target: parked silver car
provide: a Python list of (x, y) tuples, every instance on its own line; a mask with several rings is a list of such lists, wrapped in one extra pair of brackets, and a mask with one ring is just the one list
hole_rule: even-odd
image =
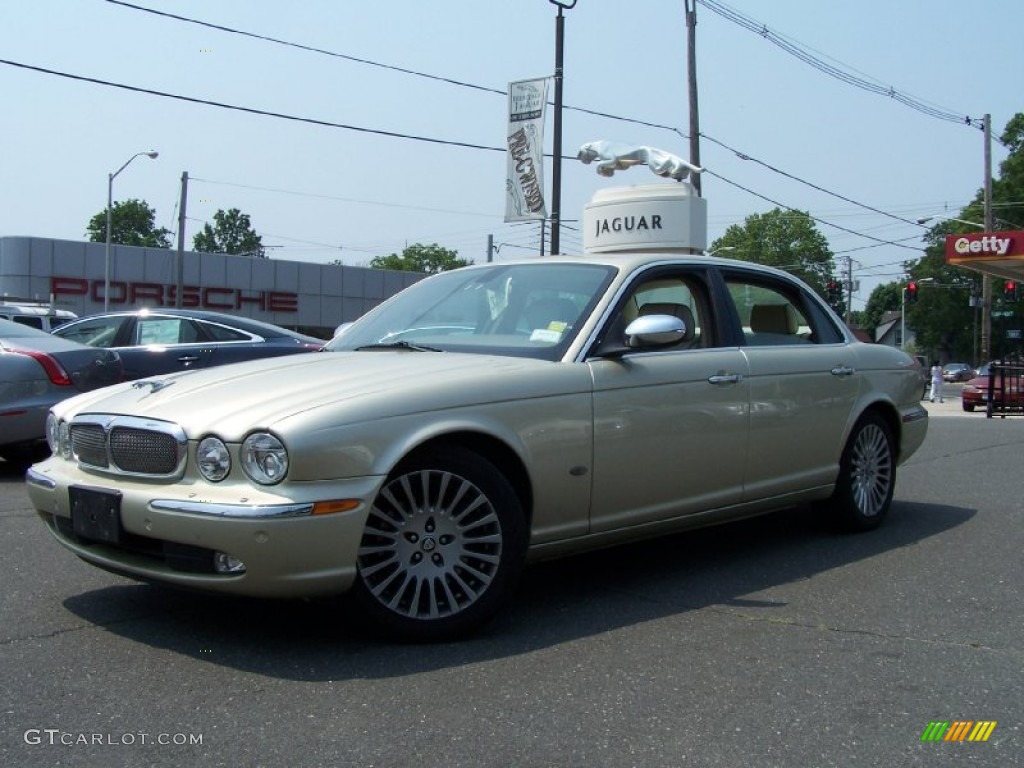
[(45, 439), (45, 423), (49, 409), (56, 403), (76, 394), (123, 381), (123, 371), (117, 353), (110, 350), (100, 350), (56, 337), (23, 324), (0, 318), (0, 456), (8, 460), (20, 459), (31, 454)]
[(263, 596), (302, 596), (352, 591), (375, 624), (406, 638), (429, 641), (461, 635), (496, 614), (526, 562), (720, 522), (808, 502), (854, 531), (875, 528), (890, 510), (897, 466), (922, 445), (928, 417), (920, 402), (920, 370), (906, 354), (886, 346), (859, 343), (815, 292), (786, 273), (742, 262), (648, 254), (568, 257), (474, 266), (436, 275), (415, 284), (358, 320), (328, 344), (326, 352), (148, 378), (59, 404), (48, 421), (53, 456), (28, 472), (29, 497), (57, 541), (88, 562), (135, 578), (221, 592)]
[(976, 376), (975, 369), (965, 363), (949, 363), (942, 367), (943, 380), (947, 382), (959, 382), (966, 381)]

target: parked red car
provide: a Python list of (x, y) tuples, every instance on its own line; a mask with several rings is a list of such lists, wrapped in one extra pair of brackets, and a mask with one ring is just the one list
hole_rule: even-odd
[[(992, 363), (988, 363), (979, 368), (978, 376), (967, 381), (962, 391), (962, 406), (965, 411), (972, 412), (976, 407), (984, 408), (988, 405), (989, 389), (989, 382)], [(1007, 382), (1005, 399), (1003, 398), (1000, 377), (997, 375), (994, 385), (993, 397), (997, 403), (1002, 399), (1005, 406), (1013, 408), (1024, 408), (1024, 390), (1020, 371), (1007, 372), (1006, 380)]]

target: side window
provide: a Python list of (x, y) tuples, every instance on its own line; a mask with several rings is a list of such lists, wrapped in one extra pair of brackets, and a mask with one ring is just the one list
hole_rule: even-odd
[(13, 316), (13, 322), (42, 330), (43, 326), (42, 318), (35, 316)]
[(668, 349), (689, 349), (713, 346), (712, 334), (706, 292), (702, 282), (686, 275), (674, 276), (665, 276), (640, 282), (630, 291), (621, 309), (621, 327), (623, 331), (635, 318), (651, 315), (667, 315), (680, 318), (683, 322), (686, 332), (682, 340)]
[(190, 336), (194, 337), (194, 333), (188, 333), (188, 322), (177, 318), (143, 318), (137, 322), (135, 334), (135, 345), (160, 345), (186, 343), (194, 339), (187, 338)]
[(250, 341), (251, 337), (247, 334), (235, 329), (213, 323), (199, 322), (203, 333), (207, 334), (213, 340), (222, 342), (239, 341)]
[(57, 329), (56, 335), (74, 341), (96, 347), (108, 348), (113, 345), (122, 322), (122, 318), (99, 318), (91, 320), (86, 320), (70, 325), (65, 325)]
[(727, 276), (726, 281), (729, 293), (741, 323), (746, 346), (770, 346), (837, 342), (841, 338), (837, 331), (829, 326), (821, 314), (808, 310), (799, 287), (760, 279), (756, 276)]

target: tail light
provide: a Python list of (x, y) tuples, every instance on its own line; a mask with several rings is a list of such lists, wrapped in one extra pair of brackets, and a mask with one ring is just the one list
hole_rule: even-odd
[(42, 367), (53, 384), (60, 386), (71, 386), (73, 383), (71, 378), (65, 370), (55, 358), (45, 353), (35, 350), (10, 349), (9, 352), (16, 354), (20, 354), (35, 359)]

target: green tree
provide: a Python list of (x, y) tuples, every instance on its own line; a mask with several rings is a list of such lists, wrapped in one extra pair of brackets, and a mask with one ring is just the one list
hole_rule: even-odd
[[(980, 293), (980, 277), (977, 273), (947, 264), (945, 259), (944, 234), (951, 228), (948, 222), (936, 228), (944, 232), (940, 235), (933, 235), (935, 228), (925, 238), (934, 241), (926, 247), (925, 256), (915, 262), (905, 263), (909, 279), (918, 283), (918, 300), (906, 306), (906, 325), (914, 330), (916, 350), (943, 361), (958, 360), (974, 360), (976, 310), (970, 306), (972, 293)], [(957, 230), (959, 226), (954, 223), (951, 230)]]
[(859, 318), (861, 327), (874, 339), (875, 333), (885, 313), (891, 311), (900, 311), (903, 297), (904, 282), (890, 282), (877, 285), (872, 291)]
[(194, 249), (201, 252), (234, 254), (265, 258), (266, 254), (260, 237), (251, 226), (250, 217), (235, 207), (227, 211), (219, 210), (214, 214), (214, 226), (206, 223), (201, 231), (194, 236), (193, 243)]
[[(729, 257), (776, 267), (791, 273), (805, 281), (822, 296), (829, 299), (827, 288), (830, 282), (836, 281), (833, 254), (825, 237), (818, 230), (808, 213), (776, 208), (764, 214), (754, 214), (746, 218), (743, 225), (733, 225), (711, 245), (710, 252), (723, 251)], [(845, 302), (841, 296), (828, 300), (832, 307), (841, 314), (845, 309)]]
[[(125, 201), (115, 202), (111, 208), (111, 243), (116, 244), (148, 247), (171, 248), (170, 230), (155, 227), (155, 211), (145, 201), (130, 199)], [(90, 242), (106, 242), (107, 220), (107, 211), (104, 209), (92, 217), (87, 226), (86, 234)]]
[[(1024, 113), (1017, 113), (1008, 123), (1000, 139), (1004, 146), (1009, 150), (1009, 154), (999, 165), (998, 178), (993, 180), (993, 203), (998, 219), (995, 223), (999, 229), (1024, 229)], [(976, 201), (980, 203), (982, 193), (979, 191)]]
[(431, 245), (415, 244), (405, 247), (400, 255), (393, 253), (387, 256), (374, 257), (368, 265), (374, 268), (401, 271), (423, 272), (431, 274), (455, 269), (469, 265), (470, 261), (458, 257), (457, 251), (444, 248), (435, 243)]

